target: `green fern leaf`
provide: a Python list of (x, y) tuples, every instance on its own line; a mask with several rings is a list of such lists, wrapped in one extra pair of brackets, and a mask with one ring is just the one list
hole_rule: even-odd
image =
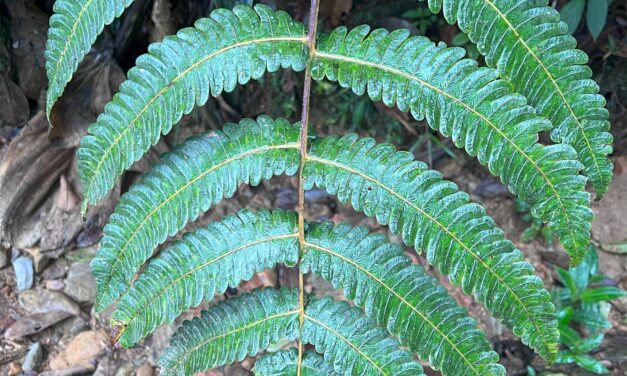
[[(468, 203), (468, 196), (457, 191), (452, 183), (443, 182), (439, 173), (427, 170), (408, 153), (396, 152), (391, 145), (374, 146), (374, 140), (367, 139), (357, 142), (355, 134), (339, 140), (334, 137), (313, 141), (305, 167), (308, 188), (315, 183), (335, 194), (344, 202), (350, 201), (355, 208), (376, 216), (381, 223), (390, 224), (393, 231), (403, 236), (407, 244), (426, 250), (429, 260), (457, 284), (461, 284), (466, 293), (472, 293), (528, 343), (550, 361), (555, 354), (557, 339), (553, 308), (540, 280), (533, 275), (533, 268), (523, 261), (522, 254), (507, 242), (480, 206)], [(289, 125), (285, 120), (273, 121), (263, 116), (258, 123), (244, 119), (241, 128), (232, 124), (225, 127), (225, 136), (219, 132), (199, 138), (209, 142), (188, 141), (168, 156), (139, 184), (126, 194), (107, 228), (98, 254), (92, 264), (98, 287), (98, 309), (103, 309), (128, 288), (131, 279), (156, 246), (165, 240), (166, 235), (173, 235), (212, 203), (232, 194), (238, 183), (249, 181), (253, 184), (287, 170), (289, 174), (297, 170), (299, 162), (297, 146), (298, 127)], [(178, 169), (166, 168), (174, 162), (183, 163)], [(201, 186), (210, 193), (207, 197), (196, 190)], [(478, 278), (470, 274), (475, 270), (481, 271)], [(195, 161), (207, 161), (190, 169)], [(275, 149), (267, 152), (268, 143)], [(472, 231), (468, 231), (468, 223), (473, 224)], [(202, 202), (188, 201), (203, 198)], [(181, 175), (182, 170), (192, 172)], [(226, 169), (215, 172), (217, 167)], [(158, 238), (155, 233), (165, 234)]]
[(207, 227), (199, 229), (185, 235), (182, 240), (175, 243), (150, 262), (120, 301), (112, 318), (122, 326), (119, 341), (122, 346), (130, 347), (164, 323), (170, 323), (183, 312), (198, 305), (203, 301), (211, 301), (215, 295), (224, 293), (228, 287), (237, 287), (242, 281), (249, 280), (256, 273), (282, 262), (293, 267), (298, 261), (299, 250), (296, 213), (276, 210), (271, 213), (263, 209), (255, 213), (246, 209), (239, 212), (237, 216), (227, 216), (222, 222), (214, 222)]
[(188, 221), (196, 219), (198, 215), (225, 197), (231, 197), (239, 184), (248, 183), (258, 185), (260, 180), (283, 174), (292, 175), (298, 171), (300, 157), (298, 150), (299, 129), (284, 120), (275, 121), (267, 117), (260, 117), (257, 122), (247, 119), (238, 124), (227, 124), (222, 131), (211, 132), (190, 139), (170, 153), (163, 156), (160, 162), (137, 184), (124, 194), (105, 228), (98, 253), (91, 264), (97, 287), (96, 311), (100, 311), (108, 306), (127, 289), (135, 273), (151, 254), (156, 246), (182, 229)]
[(443, 181), (440, 173), (426, 169), (425, 164), (413, 160), (413, 154), (406, 152), (396, 152), (393, 146), (385, 144), (375, 146), (373, 139), (358, 139), (356, 135), (351, 134), (341, 138), (329, 137), (311, 142), (303, 175), (306, 180), (306, 189), (310, 189), (314, 184), (337, 196), (341, 202), (351, 204), (355, 209), (375, 218), (382, 224), (389, 225), (392, 232), (402, 237), (406, 244), (425, 251), (428, 260), (468, 294), (472, 294), (519, 336), (549, 362), (554, 361), (557, 352), (559, 335), (553, 307), (540, 279), (534, 275), (533, 267), (524, 261), (522, 253), (510, 242), (505, 240), (502, 232), (486, 214), (481, 206), (471, 203), (468, 194), (459, 192), (453, 183)]
[(467, 311), (458, 306), (441, 285), (407, 257), (399, 246), (390, 244), (383, 234), (369, 234), (365, 227), (352, 228), (348, 225), (333, 226), (329, 223), (308, 225), (304, 253), (301, 267), (304, 272), (310, 271), (332, 282), (335, 288), (344, 288), (345, 296), (354, 301), (357, 306), (364, 307), (368, 316), (399, 338), (400, 343), (419, 355), (420, 359), (427, 360), (434, 369), (441, 370), (443, 375), (505, 375), (505, 370), (498, 362), (499, 358), (482, 332), (477, 329), (475, 321), (468, 317)]
[(246, 356), (253, 356), (270, 345), (284, 338), (295, 341), (299, 332), (299, 307), (297, 290), (275, 289), (267, 289), (256, 291), (221, 302), (207, 310), (202, 312), (201, 316), (185, 322), (173, 337), (168, 348), (160, 358), (161, 375), (192, 375), (198, 372), (243, 360)]
[[(481, 332), (476, 329), (476, 325), (436, 281), (411, 262), (399, 247), (388, 243), (383, 235), (369, 235), (366, 228), (357, 228), (351, 231), (348, 225), (336, 227), (311, 223), (306, 230), (307, 247), (302, 266), (304, 271), (311, 271), (334, 283), (338, 287), (345, 287), (346, 295), (367, 310), (368, 315), (393, 334), (402, 336), (399, 341), (438, 369), (443, 369), (445, 375), (471, 369), (482, 375), (500, 375), (504, 369), (494, 364), (498, 358)], [(190, 233), (151, 261), (119, 303), (112, 319), (121, 327), (118, 342), (125, 347), (130, 347), (165, 322), (170, 323), (181, 313), (205, 300), (211, 300), (215, 293), (223, 293), (228, 286), (236, 286), (243, 280), (251, 278), (254, 273), (282, 262), (292, 265), (298, 261), (297, 218), (295, 213), (278, 210), (272, 213), (261, 209), (257, 214), (245, 209), (237, 215)], [(376, 264), (386, 259), (382, 268)], [(389, 302), (394, 302), (394, 309), (390, 310)]]
[(510, 82), (517, 91), (526, 96), (541, 116), (548, 118), (554, 126), (551, 134), (553, 141), (571, 144), (578, 153), (586, 173), (596, 190), (598, 199), (607, 191), (612, 176), (613, 167), (608, 155), (612, 153), (612, 137), (609, 131), (608, 112), (605, 108), (605, 99), (600, 95), (598, 86), (591, 78), (592, 72), (586, 65), (588, 58), (584, 52), (576, 49), (576, 40), (568, 34), (568, 26), (560, 20), (559, 13), (548, 5), (548, 0), (523, 1), (515, 0), (429, 0), (429, 8), (436, 13), (443, 8), (445, 18), (451, 23), (457, 22), (461, 30), (468, 34), (471, 40), (476, 43), (479, 51), (486, 56), (487, 65), (498, 68), (501, 76)]
[[(255, 376), (292, 376), (297, 375), (298, 359), (298, 352), (294, 347), (292, 349), (275, 353), (258, 358), (252, 371)], [(326, 362), (322, 356), (313, 351), (304, 351), (301, 369), (301, 376), (339, 376), (334, 370), (333, 366)]]
[[(200, 317), (184, 323), (172, 339), (171, 344), (160, 360), (161, 375), (190, 374), (243, 360), (246, 356), (254, 356), (270, 344), (284, 338), (295, 340), (299, 333), (298, 290), (275, 289), (267, 288), (222, 302), (202, 313)], [(328, 297), (307, 303), (305, 311), (301, 340), (314, 346), (324, 354), (324, 359), (340, 374), (354, 374), (408, 376), (423, 375), (421, 364), (415, 362), (409, 352), (400, 349), (397, 341), (387, 336), (386, 332), (369, 319), (363, 316), (358, 308), (351, 308), (346, 302), (337, 302)]]
[[(544, 147), (538, 143), (538, 132), (551, 127), (550, 123), (538, 117), (522, 96), (513, 94), (505, 82), (496, 78), (496, 70), (476, 69), (476, 62), (463, 58), (463, 49), (433, 45), (426, 37), (407, 38), (409, 32), (377, 30), (367, 37), (368, 27), (360, 27), (347, 34), (346, 28), (340, 28), (330, 36), (321, 38), (313, 60), (312, 74), (315, 79), (330, 78), (362, 95), (367, 89), (370, 97), (411, 112), (418, 119), (427, 118), (432, 126), (453, 139), (458, 146), (464, 146), (470, 155), (475, 155), (516, 194), (533, 206), (532, 214), (548, 224), (572, 257), (574, 266), (579, 263), (587, 250), (592, 213), (589, 208), (589, 195), (584, 191), (585, 179), (578, 175), (581, 166), (573, 149), (562, 145)], [(88, 203), (95, 203), (106, 194), (118, 176), (144, 153), (186, 113), (196, 105), (205, 103), (211, 90), (212, 96), (232, 90), (236, 84), (261, 77), (266, 70), (272, 71), (284, 66), (302, 71), (308, 59), (303, 25), (291, 20), (287, 14), (273, 11), (264, 6), (256, 6), (255, 11), (246, 7), (236, 7), (234, 12), (223, 10), (213, 12), (210, 19), (199, 20), (194, 28), (183, 29), (179, 34), (151, 47), (150, 53), (141, 57), (117, 95), (84, 139), (78, 152), (78, 164), (85, 195), (84, 210)]]
[(78, 153), (78, 163), (84, 194), (83, 212), (88, 203), (94, 204), (106, 194), (120, 174), (137, 160), (164, 134), (196, 105), (203, 105), (208, 100), (209, 90), (214, 97), (225, 91), (232, 91), (236, 86), (261, 77), (267, 71), (275, 71), (282, 67), (303, 70), (306, 64), (307, 57), (303, 25), (292, 20), (286, 13), (272, 11), (268, 6), (256, 6), (254, 12), (250, 7), (238, 6), (232, 11), (221, 9), (211, 12), (211, 18), (199, 19), (193, 28), (182, 29), (176, 36), (166, 37), (162, 43), (151, 44), (149, 53), (138, 57), (136, 66), (128, 72), (128, 78), (97, 120), (89, 129), (89, 135), (83, 138)]
[(497, 71), (477, 67), (476, 61), (463, 58), (465, 51), (460, 48), (447, 48), (441, 44), (437, 46), (426, 37), (410, 37), (407, 30), (399, 30), (389, 33), (381, 28), (369, 34), (369, 26), (362, 26), (347, 32), (346, 28), (338, 28), (329, 37), (321, 37), (312, 64), (312, 78), (317, 79), (328, 78), (360, 95), (367, 93), (374, 100), (381, 100), (388, 106), (397, 105), (401, 111), (410, 111), (417, 120), (426, 118), (431, 126), (446, 136), (450, 136), (458, 147), (464, 147), (469, 154), (477, 157), (480, 162), (488, 166), (492, 174), (499, 176), (512, 192), (531, 205), (533, 215), (543, 220), (557, 235), (572, 258), (573, 265), (580, 263), (586, 253), (589, 241), (592, 213), (589, 207), (589, 195), (584, 190), (586, 178), (578, 175), (581, 166), (573, 149), (565, 145), (542, 146), (538, 142), (538, 132), (550, 128), (550, 123), (535, 115), (534, 109), (525, 105), (525, 98), (511, 92), (507, 82), (496, 79)]
[(105, 26), (121, 15), (125, 8), (131, 4), (134, 0), (56, 0), (53, 7), (54, 14), (50, 18), (45, 56), (46, 62), (45, 66), (49, 82), (46, 107), (48, 118), (54, 104), (62, 94), (67, 84), (71, 79), (80, 62), (89, 51), (94, 42)]
[(336, 302), (330, 296), (309, 303), (305, 310), (305, 319), (302, 329), (302, 340), (315, 346), (316, 350), (324, 354), (325, 360), (333, 365), (335, 370), (340, 374), (353, 375), (415, 376), (424, 374), (421, 365), (413, 360), (411, 354), (405, 350), (399, 349), (399, 344), (396, 340), (389, 337), (386, 331), (376, 325), (374, 321), (362, 316), (361, 310), (355, 307), (351, 307), (345, 302)]

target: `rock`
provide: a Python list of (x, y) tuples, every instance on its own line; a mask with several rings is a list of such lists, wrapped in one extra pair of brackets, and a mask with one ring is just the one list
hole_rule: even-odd
[(490, 199), (502, 196), (507, 196), (509, 193), (508, 189), (502, 184), (496, 180), (491, 178), (482, 181), (475, 189), (475, 193), (485, 199)]
[(31, 260), (27, 257), (21, 256), (16, 259), (13, 263), (13, 267), (16, 275), (17, 287), (19, 291), (23, 291), (27, 290), (31, 288), (33, 284), (33, 264)]
[(50, 260), (48, 256), (42, 253), (39, 247), (33, 247), (29, 248), (24, 248), (24, 251), (28, 253), (31, 257), (33, 261), (34, 265), (35, 273), (39, 274), (49, 263)]
[(155, 330), (149, 339), (148, 346), (150, 352), (147, 360), (153, 364), (157, 364), (158, 361), (163, 352), (169, 345), (170, 340), (173, 335), (176, 331), (176, 328), (174, 324), (170, 324), (168, 325), (163, 325)]
[(21, 373), (22, 371), (20, 364), (17, 362), (11, 362), (9, 365), (8, 376), (15, 376)]
[(64, 258), (73, 263), (76, 262), (89, 262), (95, 257), (99, 247), (97, 244), (92, 246), (86, 247), (80, 247), (73, 250), (65, 254)]
[(1, 244), (0, 245), (0, 269), (1, 269), (8, 265), (9, 261), (9, 250), (6, 248)]
[(246, 369), (239, 365), (230, 365), (225, 367), (224, 371), (224, 375), (233, 376), (247, 376), (251, 374)]
[(65, 335), (72, 337), (76, 335), (85, 330), (89, 329), (87, 321), (81, 317), (74, 317), (63, 322), (60, 326), (60, 331)]
[(136, 375), (137, 376), (153, 376), (154, 374), (154, 369), (149, 363), (145, 363), (137, 370)]
[(28, 290), (20, 293), (18, 298), (20, 306), (30, 314), (29, 316), (21, 319), (10, 326), (5, 333), (6, 339), (18, 339), (28, 335), (35, 334), (72, 316), (79, 316), (83, 315), (79, 305), (74, 302), (62, 293), (43, 289), (37, 289), (35, 290)]
[(603, 249), (620, 254), (625, 251), (621, 251), (621, 246), (627, 248), (627, 218), (624, 214), (627, 210), (627, 173), (616, 175), (603, 199), (592, 203), (592, 209), (594, 210), (595, 216), (591, 229), (592, 237), (600, 244)]
[(87, 247), (94, 245), (98, 243), (102, 237), (102, 233), (101, 229), (95, 227), (91, 227), (83, 230), (77, 237), (76, 242), (76, 246), (80, 248)]
[(115, 369), (117, 368), (118, 362), (114, 361), (111, 360), (113, 359), (107, 359), (107, 361), (100, 361), (92, 376), (111, 376), (115, 374)]
[(21, 365), (23, 371), (29, 371), (36, 372), (40, 369), (43, 362), (44, 356), (44, 349), (38, 342), (34, 342), (31, 346), (26, 356)]
[(37, 333), (71, 316), (71, 315), (65, 312), (56, 311), (54, 312), (34, 314), (19, 320), (11, 325), (4, 333), (4, 337), (9, 340), (18, 340), (26, 336)]
[(63, 351), (50, 361), (50, 369), (57, 370), (76, 367), (93, 367), (95, 361), (105, 350), (108, 342), (108, 338), (105, 332), (101, 330), (99, 331), (86, 331), (78, 334), (66, 347)]
[(79, 306), (61, 292), (51, 291), (43, 289), (25, 291), (19, 295), (19, 302), (22, 308), (23, 308), (32, 314), (54, 312), (54, 311), (65, 312), (71, 315), (80, 316), (82, 312)]
[(10, 315), (7, 315), (0, 317), (0, 332), (3, 332), (15, 322), (15, 319), (9, 316)]
[(128, 363), (123, 365), (116, 371), (115, 376), (133, 376), (135, 373), (135, 368), (132, 364)]
[(62, 280), (46, 280), (45, 283), (46, 289), (52, 291), (60, 291), (64, 289), (65, 285)]
[(82, 366), (74, 367), (58, 370), (52, 370), (43, 372), (37, 375), (39, 376), (65, 376), (84, 375), (93, 372), (95, 367), (92, 365), (88, 366)]
[(43, 278), (49, 280), (57, 279), (61, 279), (65, 277), (69, 269), (70, 264), (68, 260), (64, 258), (60, 258), (60, 259), (53, 261), (51, 265), (44, 270), (42, 274)]
[(91, 274), (89, 263), (85, 262), (78, 262), (71, 265), (67, 278), (65, 282), (66, 286), (64, 290), (65, 293), (79, 303), (88, 303), (93, 304), (95, 301), (96, 293), (95, 282)]

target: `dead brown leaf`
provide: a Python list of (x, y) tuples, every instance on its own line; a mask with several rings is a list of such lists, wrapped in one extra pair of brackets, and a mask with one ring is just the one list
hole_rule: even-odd
[(28, 122), (21, 134), (10, 144), (0, 165), (0, 237), (18, 248), (29, 248), (39, 243), (40, 250), (56, 249), (68, 243), (83, 225), (79, 212), (68, 213), (52, 205), (52, 193), (56, 190), (60, 175), (66, 171), (72, 162), (74, 149), (56, 146), (50, 143), (47, 136), (48, 123), (44, 114), (41, 112)]
[(69, 185), (64, 175), (61, 175), (59, 181), (59, 189), (56, 194), (55, 205), (59, 208), (66, 212), (71, 212), (75, 210), (78, 206), (79, 201), (72, 189)]
[(0, 127), (20, 127), (28, 120), (29, 112), (29, 107), (27, 99), (21, 88), (10, 79), (4, 76), (0, 76)]

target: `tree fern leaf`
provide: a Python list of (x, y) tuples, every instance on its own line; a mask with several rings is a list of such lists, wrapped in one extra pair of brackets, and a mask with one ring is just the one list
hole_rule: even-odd
[(321, 37), (312, 64), (312, 78), (317, 79), (328, 78), (362, 96), (366, 91), (373, 100), (381, 100), (388, 106), (396, 105), (403, 111), (410, 111), (416, 119), (421, 120), (426, 117), (430, 125), (446, 136), (450, 136), (458, 147), (464, 147), (469, 154), (477, 157), (480, 162), (488, 166), (492, 174), (499, 176), (512, 192), (531, 205), (533, 214), (549, 224), (571, 256), (574, 265), (580, 263), (586, 253), (590, 235), (589, 231), (592, 213), (589, 207), (589, 196), (584, 190), (585, 178), (578, 175), (581, 166), (573, 149), (564, 145), (543, 146), (538, 143), (538, 132), (550, 128), (550, 123), (537, 116), (521, 95), (512, 93), (507, 82), (497, 79), (497, 72), (491, 69), (477, 67), (476, 61), (463, 58), (464, 50), (460, 48), (447, 48), (441, 44), (437, 46), (426, 37), (409, 37), (409, 31), (401, 30), (389, 33), (381, 28), (370, 33), (367, 25), (348, 31), (341, 26), (328, 37)]
[[(521, 96), (512, 94), (504, 81), (495, 80), (496, 71), (476, 68), (476, 62), (461, 60), (463, 49), (436, 47), (425, 38), (407, 38), (406, 30), (389, 34), (381, 29), (366, 38), (369, 29), (361, 27), (348, 34), (342, 27), (328, 37), (321, 37), (312, 68), (314, 78), (321, 79), (327, 76), (363, 95), (366, 88), (373, 99), (382, 98), (387, 105), (397, 104), (403, 110), (410, 110), (418, 118), (427, 117), (431, 124), (485, 164), (509, 186), (510, 190), (532, 205), (532, 214), (548, 223), (577, 264), (587, 250), (591, 214), (588, 195), (582, 190), (586, 180), (576, 175), (581, 167), (572, 148), (561, 146), (543, 147), (537, 143), (537, 132), (550, 127), (549, 122), (539, 119)], [(213, 12), (210, 19), (199, 20), (194, 28), (182, 30), (179, 34), (151, 47), (149, 54), (142, 56), (117, 95), (84, 139), (78, 153), (78, 162), (85, 195), (84, 208), (104, 196), (117, 177), (158, 140), (160, 134), (169, 132), (172, 125), (197, 104), (206, 103), (210, 87), (213, 96), (232, 89), (235, 85), (282, 67), (291, 67), (296, 70), (303, 70), (308, 60), (303, 27), (284, 13), (276, 13), (265, 6), (256, 6), (255, 11), (245, 7), (237, 7), (234, 12), (223, 10)]]
[(369, 234), (365, 227), (352, 228), (348, 224), (335, 226), (329, 223), (320, 224), (312, 223), (307, 227), (305, 249), (301, 266), (303, 271), (311, 271), (332, 282), (335, 288), (344, 288), (346, 297), (365, 309), (369, 317), (398, 337), (401, 344), (407, 347), (437, 370), (442, 370), (442, 375), (505, 375), (505, 370), (498, 362), (499, 358), (482, 332), (477, 329), (475, 321), (469, 317), (466, 310), (458, 306), (441, 285), (407, 257), (399, 246), (389, 243), (383, 234)]
[(548, 118), (554, 126), (551, 134), (553, 141), (566, 143), (573, 146), (585, 168), (585, 173), (595, 187), (598, 199), (606, 192), (612, 177), (613, 166), (608, 156), (612, 151), (612, 137), (609, 131), (608, 112), (605, 108), (605, 99), (598, 93), (599, 87), (591, 78), (592, 72), (586, 65), (588, 58), (584, 52), (576, 49), (576, 40), (568, 34), (568, 26), (560, 20), (559, 13), (549, 5), (547, 0), (520, 1), (514, 0), (428, 0), (431, 10), (437, 12), (443, 7), (445, 18), (451, 23), (457, 22), (461, 30), (465, 32), (486, 58), (487, 65), (498, 68), (501, 77), (509, 81), (518, 92), (525, 95), (541, 116)]
[(106, 107), (105, 111), (89, 129), (89, 135), (83, 138), (78, 153), (78, 164), (85, 197), (83, 211), (88, 203), (95, 204), (112, 187), (117, 177), (143, 155), (149, 147), (157, 142), (161, 134), (167, 134), (183, 115), (189, 113), (195, 106), (206, 103), (210, 91), (214, 97), (225, 91), (232, 91), (238, 83), (243, 84), (251, 79), (258, 79), (267, 71), (275, 71), (281, 67), (302, 70), (306, 66), (307, 56), (303, 25), (293, 21), (285, 12), (275, 12), (266, 6), (258, 5), (253, 9), (243, 6), (236, 6), (233, 11), (219, 9), (211, 13), (211, 17), (197, 21), (195, 27), (180, 30), (176, 36), (166, 37), (162, 43), (151, 44), (149, 53), (137, 58), (137, 66), (128, 72), (128, 79), (120, 87), (120, 91)]
[(105, 26), (121, 15), (125, 8), (131, 4), (134, 0), (56, 0), (53, 9), (54, 13), (50, 19), (45, 55), (46, 61), (46, 70), (49, 82), (47, 97), (46, 110), (49, 117), (54, 104), (62, 94), (66, 85), (70, 81), (80, 62), (89, 51), (92, 45)]
[(223, 198), (232, 196), (239, 184), (246, 183), (257, 185), (262, 178), (267, 179), (275, 175), (285, 174), (292, 175), (298, 170), (300, 158), (298, 148), (299, 129), (284, 120), (275, 121), (267, 117), (260, 117), (257, 122), (247, 119), (238, 124), (227, 124), (222, 131), (211, 132), (190, 139), (170, 153), (163, 156), (160, 163), (153, 167), (140, 183), (134, 185), (122, 198), (104, 231), (104, 236), (100, 243), (100, 249), (91, 264), (97, 287), (96, 309), (100, 311), (108, 306), (127, 288), (139, 267), (152, 253), (155, 247), (182, 229), (188, 221), (196, 219), (198, 215)]
[[(292, 376), (297, 375), (298, 359), (298, 351), (294, 348), (288, 350), (266, 355), (255, 360), (255, 365), (252, 371), (255, 376)], [(326, 362), (322, 356), (313, 351), (309, 350), (304, 352), (301, 367), (301, 376), (339, 376), (334, 370), (333, 366)]]
[(292, 340), (297, 338), (299, 331), (299, 315), (298, 292), (294, 290), (265, 289), (256, 291), (221, 302), (207, 310), (202, 312), (201, 316), (185, 322), (173, 337), (168, 348), (160, 359), (161, 375), (191, 375), (198, 372), (243, 360), (247, 356), (253, 356), (270, 345), (284, 338)]
[(534, 275), (533, 267), (524, 261), (522, 253), (510, 242), (505, 240), (502, 233), (480, 205), (470, 203), (469, 195), (458, 191), (454, 184), (443, 180), (438, 172), (426, 169), (425, 164), (413, 160), (413, 155), (406, 152), (396, 152), (393, 146), (385, 144), (376, 145), (373, 139), (358, 139), (356, 135), (351, 134), (341, 138), (329, 137), (311, 142), (303, 173), (307, 190), (315, 184), (338, 196), (341, 202), (350, 203), (355, 209), (375, 218), (381, 223), (389, 225), (391, 231), (402, 237), (405, 243), (425, 252), (428, 260), (468, 294), (472, 294), (519, 336), (549, 362), (554, 360), (557, 352), (559, 335), (553, 307), (540, 279)]
[[(441, 368), (452, 375), (461, 370), (474, 369), (477, 374), (502, 374), (502, 368), (491, 363), (498, 361), (498, 355), (492, 352), (489, 344), (476, 325), (435, 280), (427, 275), (396, 247), (388, 243), (382, 235), (367, 236), (367, 228), (357, 228), (351, 231), (349, 225), (339, 226), (334, 230), (332, 226), (310, 223), (306, 231), (307, 247), (302, 267), (331, 281), (338, 287), (345, 287), (347, 296), (366, 308), (369, 316), (388, 328), (392, 334), (401, 335), (400, 341), (436, 368)], [(243, 280), (251, 278), (253, 274), (280, 262), (295, 264), (298, 259), (297, 222), (295, 213), (278, 210), (272, 213), (262, 210), (255, 214), (248, 210), (241, 210), (239, 214), (190, 233), (152, 260), (119, 303), (113, 318), (121, 327), (119, 343), (126, 347), (131, 346), (165, 322), (171, 323), (179, 314), (204, 300), (211, 300), (215, 293), (223, 293), (228, 286), (236, 286)], [(396, 291), (410, 291), (405, 298)], [(393, 310), (386, 304), (391, 301), (396, 305)], [(379, 267), (376, 260), (387, 260)], [(386, 269), (394, 270), (393, 274), (386, 273)], [(342, 255), (331, 259), (328, 255)], [(403, 282), (395, 282), (394, 277)]]
[(389, 337), (386, 331), (377, 326), (375, 322), (363, 316), (361, 310), (350, 306), (345, 302), (336, 302), (330, 296), (309, 303), (306, 308), (305, 319), (302, 329), (302, 340), (315, 346), (316, 350), (324, 354), (325, 360), (332, 364), (337, 373), (344, 375), (365, 375), (412, 376), (423, 375), (423, 370), (419, 363), (414, 362), (410, 353), (405, 350), (399, 349), (399, 344), (396, 340)]
[(276, 210), (271, 213), (265, 210), (261, 210), (255, 213), (245, 208), (235, 216), (227, 216), (223, 221), (214, 222), (205, 228), (198, 229), (185, 235), (182, 240), (175, 243), (150, 262), (120, 301), (112, 318), (122, 326), (119, 341), (122, 346), (130, 347), (164, 323), (170, 323), (183, 312), (198, 305), (203, 301), (210, 301), (215, 295), (224, 293), (228, 287), (237, 287), (242, 281), (250, 279), (256, 273), (282, 262), (293, 267), (298, 261), (299, 250), (296, 213)]

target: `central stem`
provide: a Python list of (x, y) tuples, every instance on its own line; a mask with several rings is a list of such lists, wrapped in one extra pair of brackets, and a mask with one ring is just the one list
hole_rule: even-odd
[[(304, 236), (305, 195), (303, 171), (307, 156), (309, 115), (311, 87), (311, 61), (315, 52), (316, 34), (319, 4), (318, 0), (312, 0), (309, 15), (307, 42), (309, 53), (309, 60), (305, 72), (303, 95), (300, 136), (300, 164), (298, 176), (299, 177), (298, 196), (298, 236), (300, 248), (299, 265), (305, 248), (305, 234)], [(303, 356), (302, 329), (305, 317), (304, 280), (304, 276), (299, 266), (299, 330), (298, 353), (297, 376), (301, 376), (301, 372)]]

